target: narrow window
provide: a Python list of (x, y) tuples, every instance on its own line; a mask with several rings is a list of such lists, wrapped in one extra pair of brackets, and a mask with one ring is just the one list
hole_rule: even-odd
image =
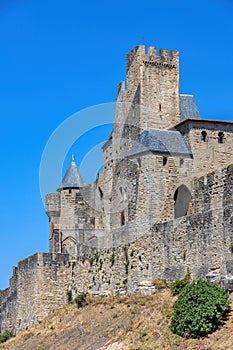
[(73, 193), (72, 192), (72, 189), (69, 189), (69, 194)]
[(101, 188), (99, 187), (98, 187), (100, 198), (101, 200), (103, 197), (103, 192)]
[(161, 112), (162, 107), (160, 103), (159, 106), (159, 112)]
[(206, 131), (202, 131), (201, 134), (201, 140), (204, 142), (208, 141), (207, 140), (207, 132)]
[(184, 159), (180, 158), (180, 167), (182, 167), (184, 163)]
[(95, 217), (91, 217), (90, 220), (90, 224), (93, 226), (95, 226)]
[(224, 139), (224, 133), (223, 132), (219, 132), (218, 135), (218, 143), (223, 143)]
[(123, 192), (122, 187), (119, 188), (121, 196), (123, 199)]
[(163, 165), (164, 167), (167, 163), (167, 157), (163, 157)]
[(121, 226), (124, 226), (125, 224), (125, 215), (123, 210), (121, 213)]

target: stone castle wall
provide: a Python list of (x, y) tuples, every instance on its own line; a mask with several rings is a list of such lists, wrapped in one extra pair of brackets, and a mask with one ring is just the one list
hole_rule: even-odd
[[(193, 215), (154, 225), (144, 235), (133, 241), (122, 240), (122, 244), (115, 247), (98, 252), (95, 256), (81, 257), (74, 268), (73, 295), (82, 291), (102, 294), (110, 292), (115, 293), (134, 293), (141, 290), (146, 280), (151, 286), (156, 278), (164, 278), (170, 282), (184, 276), (189, 268), (193, 279), (204, 278), (209, 274), (224, 276), (233, 272), (233, 256), (231, 247), (233, 242), (233, 232), (232, 227), (233, 219), (232, 208), (233, 188), (232, 184), (233, 176), (233, 166), (230, 166), (217, 174), (213, 173), (194, 181), (194, 195), (192, 203)], [(113, 232), (119, 236), (129, 238), (130, 234), (125, 226), (120, 232)]]
[(0, 291), (0, 303), (1, 307), (0, 311), (0, 332), (7, 330), (11, 330), (16, 333), (27, 328), (40, 321), (52, 311), (65, 305), (67, 301), (66, 293), (69, 287), (71, 272), (70, 264), (68, 260), (68, 255), (64, 254), (57, 254), (54, 256), (49, 253), (37, 253), (19, 262), (17, 268), (14, 268), (14, 274), (10, 281), (10, 287), (4, 291)]
[[(228, 123), (219, 121), (215, 122), (202, 120), (198, 121), (187, 120), (180, 124), (176, 128), (184, 137), (192, 149), (193, 155), (193, 168), (194, 176), (197, 177), (203, 176), (212, 171), (217, 171), (233, 163), (233, 152), (232, 148), (233, 140), (233, 123)], [(222, 140), (220, 140), (220, 135), (222, 136)]]
[[(188, 268), (193, 278), (204, 278), (209, 274), (222, 276), (233, 272), (233, 232), (232, 228), (233, 178), (233, 159), (232, 145), (233, 139), (233, 123), (213, 122), (202, 120), (186, 120), (180, 123), (179, 60), (177, 51), (168, 52), (163, 48), (157, 56), (155, 48), (150, 47), (146, 55), (144, 46), (138, 46), (127, 55), (126, 88), (123, 82), (119, 84), (115, 119), (113, 132), (103, 147), (104, 155), (104, 169), (93, 184), (83, 187), (72, 188), (68, 186), (46, 196), (46, 211), (50, 219), (50, 253), (39, 253), (19, 262), (18, 267), (14, 269), (9, 288), (0, 292), (0, 333), (9, 328), (15, 333), (28, 327), (39, 321), (54, 309), (61, 307), (67, 302), (67, 291), (71, 291), (73, 299), (79, 292), (87, 292), (95, 294), (117, 294), (144, 292), (155, 289), (152, 282), (157, 278), (164, 278), (170, 282), (185, 275)], [(142, 131), (149, 128), (166, 129), (175, 129), (179, 131), (190, 146), (192, 153), (162, 153), (159, 148), (127, 158), (125, 155)]]
[(97, 295), (133, 293), (147, 293), (154, 289), (153, 282), (156, 278), (164, 278), (170, 282), (184, 276), (189, 268), (192, 278), (205, 278), (209, 273), (222, 276), (233, 272), (233, 256), (232, 252), (233, 236), (232, 224), (233, 220), (233, 165), (218, 172), (194, 180), (192, 207), (192, 215), (147, 227), (142, 224), (141, 229), (143, 234), (136, 237), (133, 232), (133, 226), (127, 225), (113, 231), (111, 239), (112, 246), (92, 254), (81, 255), (77, 260), (70, 260), (67, 254), (38, 253), (20, 262), (11, 279), (9, 288), (0, 292), (1, 308), (1, 332), (8, 329), (18, 332), (30, 326), (44, 318), (49, 312), (66, 304), (68, 290), (72, 291), (73, 298), (82, 291)]

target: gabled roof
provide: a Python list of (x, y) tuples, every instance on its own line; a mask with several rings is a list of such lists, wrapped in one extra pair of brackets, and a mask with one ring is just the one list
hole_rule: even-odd
[(86, 186), (86, 185), (83, 179), (82, 178), (75, 161), (74, 158), (74, 156), (72, 156), (72, 160), (70, 165), (58, 189), (59, 190), (61, 190), (67, 188), (78, 188)]
[(154, 129), (147, 129), (142, 132), (138, 139), (133, 145), (131, 149), (126, 153), (126, 157), (130, 157), (149, 152), (153, 152), (165, 154), (176, 155), (192, 156), (192, 152), (189, 146), (184, 139), (181, 134), (177, 131), (164, 130)]
[(196, 103), (193, 95), (189, 95), (181, 94), (180, 97), (180, 111), (181, 115), (180, 116), (180, 120), (182, 121), (186, 119), (200, 119), (200, 115), (196, 105)]

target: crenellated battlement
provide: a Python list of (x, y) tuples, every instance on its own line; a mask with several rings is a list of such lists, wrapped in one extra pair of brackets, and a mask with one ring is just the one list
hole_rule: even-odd
[(165, 47), (157, 51), (155, 46), (151, 46), (146, 50), (145, 45), (139, 45), (128, 53), (126, 59), (127, 62), (126, 67), (127, 74), (126, 83), (126, 90), (122, 83), (118, 86), (118, 101), (122, 102), (126, 102), (130, 105), (136, 105), (144, 108), (143, 113), (139, 113), (139, 121), (134, 120), (135, 124), (139, 125), (140, 130), (143, 131), (146, 126), (151, 128), (166, 129), (170, 128), (179, 123), (180, 119), (180, 88), (179, 84), (180, 80), (179, 75), (179, 52), (175, 50), (168, 51)]
[[(133, 61), (139, 62), (139, 61), (144, 63), (146, 62), (150, 62), (156, 60), (157, 63), (163, 63), (163, 62), (176, 64), (178, 61), (179, 52), (176, 50), (171, 50), (170, 52), (165, 48), (161, 48), (159, 51), (159, 55), (156, 54), (156, 48), (152, 46), (149, 47), (147, 53), (144, 45), (140, 45), (138, 46), (137, 46), (127, 54), (127, 72), (130, 67)], [(169, 66), (165, 66), (163, 67), (169, 68)]]

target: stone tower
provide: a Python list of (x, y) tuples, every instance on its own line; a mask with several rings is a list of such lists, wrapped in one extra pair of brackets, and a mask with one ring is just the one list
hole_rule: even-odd
[[(135, 140), (143, 130), (148, 128), (165, 129), (169, 129), (180, 123), (180, 98), (179, 75), (179, 62), (178, 51), (172, 50), (169, 55), (167, 49), (159, 49), (159, 55), (156, 55), (156, 49), (150, 46), (146, 55), (144, 46), (136, 46), (132, 51), (127, 54), (126, 77), (126, 89), (124, 82), (120, 83), (118, 89), (117, 106), (113, 137), (114, 140), (114, 134), (122, 134), (124, 139), (131, 139)], [(125, 140), (120, 146), (124, 149)]]
[(73, 156), (72, 155), (72, 160), (70, 165), (56, 193), (51, 193), (46, 196), (46, 212), (50, 220), (50, 252), (55, 253), (68, 253), (74, 256), (77, 256), (77, 239), (76, 235), (77, 231), (82, 223), (87, 221), (87, 216), (83, 207), (83, 200), (81, 192), (81, 189), (86, 186), (81, 176)]

